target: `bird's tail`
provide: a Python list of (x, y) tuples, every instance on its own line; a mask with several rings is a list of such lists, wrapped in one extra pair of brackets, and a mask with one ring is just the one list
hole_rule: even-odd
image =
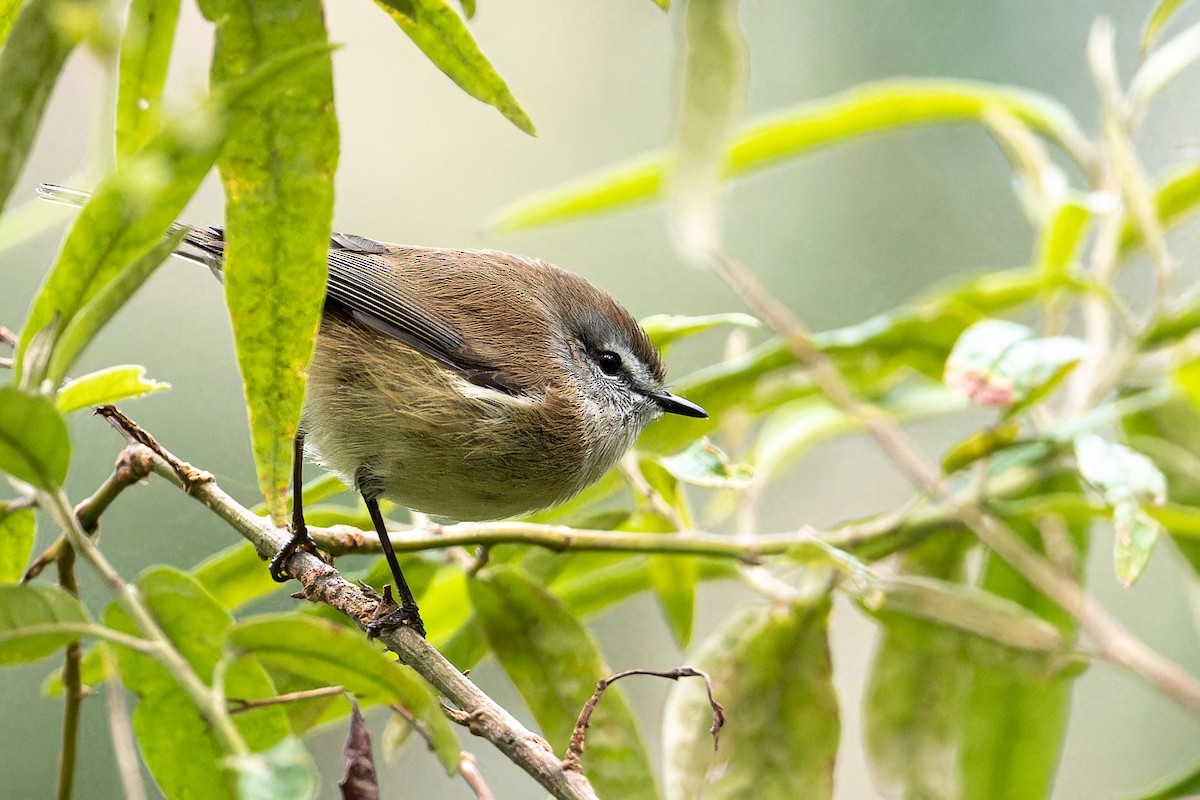
[[(222, 271), (224, 247), (223, 229), (218, 227), (199, 227), (176, 221), (167, 229), (168, 235), (184, 230), (183, 246), (172, 254), (183, 260), (208, 268), (218, 279), (222, 279)], [(47, 183), (40, 183), (37, 188), (37, 195), (48, 202), (75, 207), (83, 207), (91, 196), (89, 192)]]

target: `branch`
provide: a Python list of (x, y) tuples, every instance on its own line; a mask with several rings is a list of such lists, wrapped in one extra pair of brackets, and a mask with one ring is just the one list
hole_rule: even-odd
[[(596, 796), (588, 780), (580, 773), (564, 770), (548, 744), (480, 690), (424, 639), (406, 625), (379, 636), (384, 644), (456, 706), (452, 717), (491, 743), (559, 800), (595, 800)], [(209, 475), (176, 458), (138, 425), (111, 406), (99, 412), (130, 441), (147, 446), (155, 453), (152, 469), (217, 514), (252, 544), (262, 559), (269, 560), (288, 542), (289, 534), (230, 498)], [(310, 601), (322, 603), (344, 614), (364, 630), (374, 618), (380, 602), (378, 594), (346, 581), (334, 567), (301, 550), (290, 559), (288, 568), (304, 587), (303, 596)]]

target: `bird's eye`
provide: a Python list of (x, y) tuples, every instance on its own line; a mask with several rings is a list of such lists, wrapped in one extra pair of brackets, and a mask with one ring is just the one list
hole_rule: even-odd
[(615, 376), (621, 373), (622, 361), (621, 356), (613, 351), (604, 350), (596, 353), (595, 360), (597, 364), (606, 375)]

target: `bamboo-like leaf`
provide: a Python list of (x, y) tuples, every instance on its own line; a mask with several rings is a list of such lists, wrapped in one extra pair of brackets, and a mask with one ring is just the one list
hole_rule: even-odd
[[(10, 1), (0, 11), (0, 27), (13, 25), (0, 52), (0, 211), (4, 208), (8, 197), (24, 166), (50, 95), (65, 62), (79, 39), (62, 27), (63, 13), (77, 14), (82, 26), (99, 23), (104, 4), (94, 0), (31, 0), (23, 5)], [(15, 23), (11, 20), (19, 8)]]
[(123, 269), (74, 315), (64, 327), (52, 354), (47, 370), (47, 380), (56, 385), (62, 382), (74, 362), (100, 331), (175, 249), (182, 237), (184, 231), (180, 230), (165, 237), (145, 253)]
[(460, 748), (457, 737), (441, 710), (434, 695), (405, 667), (397, 663), (368, 641), (357, 631), (311, 617), (292, 615), (266, 615), (249, 619), (235, 625), (230, 632), (229, 643), (248, 653), (252, 653), (275, 671), (284, 670), (298, 680), (294, 688), (315, 688), (328, 685), (340, 685), (366, 703), (400, 703), (424, 723), (433, 737), (436, 753), (449, 774), (456, 772)]
[(761, 324), (755, 317), (742, 313), (733, 312), (701, 316), (655, 315), (640, 320), (639, 324), (646, 332), (655, 346), (662, 349), (676, 341), (722, 326), (730, 326), (744, 328), (759, 328)]
[(23, 4), (22, 0), (0, 0), (0, 47), (4, 44), (14, 23), (21, 9)]
[(694, 0), (687, 5), (685, 17), (682, 118), (678, 141), (678, 157), (672, 168), (672, 217), (677, 243), (684, 255), (701, 264), (719, 246), (718, 195), (722, 176), (723, 154), (734, 124), (744, 105), (749, 55), (744, 36), (738, 22), (738, 0)]
[[(514, 567), (500, 567), (484, 572), (469, 584), (471, 603), (497, 659), (520, 692), (551, 747), (564, 754), (578, 714), (594, 690), (597, 681), (612, 673), (602, 660), (593, 638), (559, 601)], [(606, 692), (591, 719), (582, 763), (599, 796), (631, 799), (659, 797), (637, 722), (622, 694), (613, 687)]]
[[(33, 337), (51, 325), (55, 340), (80, 311), (113, 281), (132, 274), (125, 269), (156, 246), (212, 165), (225, 133), (218, 113), (206, 106), (164, 127), (143, 149), (101, 182), (70, 229), (53, 268), (35, 298), (24, 325), (18, 357), (20, 370), (28, 369), (24, 356)], [(43, 374), (31, 373), (25, 380), (40, 384)], [(132, 279), (126, 285), (130, 295), (136, 286)], [(68, 367), (60, 359), (56, 366), (60, 371)], [(110, 316), (114, 308), (104, 312)]]
[(64, 630), (59, 627), (63, 623), (87, 623), (87, 617), (79, 602), (64, 590), (54, 587), (35, 585), (0, 585), (0, 664), (13, 664), (35, 662), (51, 654), (80, 636), (77, 632)]
[[(983, 83), (914, 79), (871, 82), (830, 98), (805, 104), (747, 124), (732, 140), (725, 153), (724, 177), (733, 178), (852, 138), (904, 126), (968, 121), (979, 122), (989, 109), (999, 108), (1063, 148), (1080, 164), (1088, 163), (1086, 138), (1066, 108), (1046, 96), (1018, 88)], [(660, 195), (667, 166), (674, 156), (667, 151), (654, 151), (568, 184), (518, 200), (495, 213), (489, 223), (499, 229), (518, 229), (612, 210), (632, 204), (652, 200)]]
[(530, 135), (537, 135), (533, 123), (480, 49), (463, 22), (445, 0), (376, 0), (377, 4), (393, 19), (434, 65), (469, 95), (496, 108), (519, 129)]
[(1156, 95), (1160, 92), (1184, 70), (1200, 58), (1200, 24), (1195, 24), (1179, 34), (1150, 54), (1131, 80), (1129, 90), (1130, 101), (1138, 108), (1145, 109)]
[[(1157, 184), (1155, 199), (1157, 216), (1164, 229), (1177, 224), (1195, 211), (1200, 201), (1200, 162), (1193, 162), (1174, 169)], [(1141, 229), (1134, 220), (1127, 220), (1123, 227), (1118, 251), (1122, 258), (1127, 258), (1144, 245)], [(1155, 328), (1145, 337), (1149, 344), (1158, 341), (1161, 337), (1155, 335)]]
[(1153, 9), (1146, 19), (1142, 31), (1139, 44), (1143, 56), (1150, 50), (1159, 33), (1176, 11), (1178, 11), (1188, 0), (1157, 0)]
[(121, 160), (140, 150), (158, 129), (163, 91), (180, 8), (180, 0), (131, 0), (120, 50), (115, 128), (117, 157)]
[(288, 4), (207, 0), (200, 4), (206, 17), (218, 24), (212, 79), (218, 83), (244, 77), (299, 46), (322, 48), (310, 56), (305, 74), (289, 73), (277, 78), (270, 87), (232, 102), (229, 109), (230, 134), (218, 163), (227, 196), (224, 281), (244, 387), (259, 485), (271, 514), (278, 521), (286, 516), (285, 496), (291, 471), (292, 441), (296, 433), (305, 387), (305, 372), (312, 350), (324, 300), (333, 198), (333, 179), (338, 157), (338, 131), (333, 105), (332, 74), (321, 5), (317, 0)]
[[(132, 724), (142, 757), (162, 792), (169, 799), (197, 797), (237, 800), (238, 774), (227, 761), (229, 754), (190, 698), (166, 669), (150, 657), (115, 647), (122, 680), (140, 699), (132, 715)], [(140, 575), (135, 586), (174, 646), (203, 681), (209, 682), (222, 655), (223, 643), (233, 620), (195, 580), (180, 572), (164, 567), (154, 567)], [(284, 710), (278, 707), (266, 707), (233, 718), (252, 753), (265, 752), (291, 735)], [(230, 665), (224, 676), (224, 689), (228, 697), (259, 699), (274, 696), (275, 690), (263, 668), (254, 659), (241, 659)], [(137, 628), (124, 611), (114, 605), (104, 613), (107, 625), (132, 634)], [(170, 735), (163, 735), (163, 719), (170, 720)]]
[(668, 697), (663, 726), (664, 776), (667, 800), (703, 797), (707, 800), (792, 800), (799, 797), (813, 800), (832, 797), (834, 764), (840, 730), (836, 695), (833, 688), (827, 634), (829, 603), (826, 597), (811, 605), (796, 605), (788, 609), (756, 607), (734, 616), (703, 645), (694, 663), (713, 678), (715, 699), (725, 707), (727, 716), (716, 753), (710, 732), (711, 712), (702, 682), (681, 682), (673, 686)]
[(25, 393), (15, 387), (0, 387), (0, 470), (43, 490), (52, 491), (64, 482), (70, 462), (70, 443), (64, 421), (49, 399)]
[(6, 504), (0, 502), (0, 584), (13, 584), (19, 582), (30, 559), (36, 531), (36, 517), (33, 509), (28, 507), (12, 509)]
[(1075, 195), (1068, 195), (1065, 201), (1056, 208), (1042, 229), (1038, 245), (1037, 263), (1049, 276), (1051, 280), (1065, 278), (1077, 256), (1091, 221), (1091, 212), (1083, 201)]
[(65, 414), (79, 409), (114, 403), (123, 400), (169, 389), (171, 385), (145, 378), (145, 368), (137, 365), (123, 365), (108, 368), (85, 375), (67, 385), (56, 397), (55, 401), (59, 412)]

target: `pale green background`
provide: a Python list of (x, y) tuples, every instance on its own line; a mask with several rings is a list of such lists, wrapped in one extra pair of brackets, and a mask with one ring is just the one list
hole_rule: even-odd
[[(329, 3), (341, 131), (336, 224), (341, 230), (410, 243), (507, 249), (544, 257), (583, 273), (621, 297), (636, 314), (709, 312), (738, 308), (733, 296), (711, 276), (689, 271), (672, 252), (658, 207), (508, 236), (488, 232), (483, 218), (508, 200), (663, 144), (672, 134), (679, 12), (663, 15), (647, 0), (483, 0), (471, 29), (539, 127), (533, 140), (451, 86), (370, 1)], [(895, 305), (951, 274), (1024, 263), (1033, 243), (1010, 188), (1008, 166), (989, 137), (975, 126), (908, 130), (838, 147), (739, 182), (728, 191), (728, 243), (815, 329), (848, 324)], [(1083, 53), (1090, 22), (1100, 13), (1114, 18), (1125, 76), (1132, 70), (1145, 2), (864, 0), (815, 2), (746, 0), (741, 14), (753, 56), (748, 113), (768, 112), (876, 78), (910, 75), (984, 79), (1039, 89), (1060, 98), (1094, 131), (1098, 112)], [(250, 503), (255, 493), (237, 379), (219, 286), (203, 271), (174, 263), (161, 270), (85, 358), (84, 368), (135, 361), (175, 387), (172, 392), (126, 405), (126, 409), (184, 458), (215, 473), (225, 488)], [(1150, 779), (1189, 766), (1200, 752), (1200, 725), (1130, 677), (1099, 664), (1078, 681), (1056, 799), (1117, 797)], [(870, 442), (856, 440), (816, 450), (768, 495), (764, 531), (823, 524), (889, 507), (906, 496), (906, 487)], [(104, 550), (127, 577), (154, 562), (186, 567), (235, 540), (231, 532), (179, 492), (154, 481), (125, 495), (104, 519)], [(0, 698), (0, 793), (13, 798), (47, 797), (52, 792), (61, 704), (38, 695), (48, 665), (5, 670)], [(112, 91), (95, 59), (81, 53), (70, 61), (12, 205), (26, 202), (38, 180), (61, 181), (98, 163), (94, 133)], [(1119, 589), (1110, 575), (1107, 534), (1096, 534), (1092, 585), (1101, 598), (1153, 645), (1200, 674), (1190, 597), (1169, 554), (1159, 553), (1135, 589)], [(837, 682), (844, 707), (845, 739), (837, 770), (838, 798), (874, 798), (859, 742), (859, 705), (874, 629), (848, 607), (838, 607), (833, 628)], [(612, 667), (671, 667), (680, 660), (650, 598), (640, 598), (600, 617), (594, 625)], [(1200, 71), (1165, 92), (1140, 137), (1150, 171), (1196, 156)], [(57, 230), (0, 255), (0, 321), (16, 327), (58, 244)], [(169, 89), (176, 106), (187, 106), (205, 87), (211, 30), (186, 3)], [(101, 701), (85, 704), (78, 799), (118, 797)], [(471, 797), (463, 782), (444, 779), (430, 755), (415, 747), (384, 773), (384, 797)], [(79, 415), (71, 423), (78, 457), (69, 488), (79, 498), (104, 478), (122, 443), (102, 422)], [(539, 798), (543, 792), (483, 743), (467, 739), (498, 798)], [(655, 682), (624, 683), (657, 753), (657, 717), (666, 687)], [(311, 736), (325, 782), (322, 797), (336, 797), (341, 730)], [(707, 631), (747, 595), (721, 588), (703, 592), (697, 629)], [(187, 213), (194, 222), (220, 222), (220, 187), (211, 178)], [(915, 428), (931, 454), (938, 454), (973, 421)], [(486, 665), (474, 674), (485, 688), (528, 721), (505, 678)], [(676, 376), (718, 355), (716, 338), (679, 352), (671, 373)], [(1171, 238), (1174, 252), (1194, 271), (1197, 233), (1194, 225)], [(102, 588), (85, 575), (84, 591), (97, 609), (105, 599)]]

